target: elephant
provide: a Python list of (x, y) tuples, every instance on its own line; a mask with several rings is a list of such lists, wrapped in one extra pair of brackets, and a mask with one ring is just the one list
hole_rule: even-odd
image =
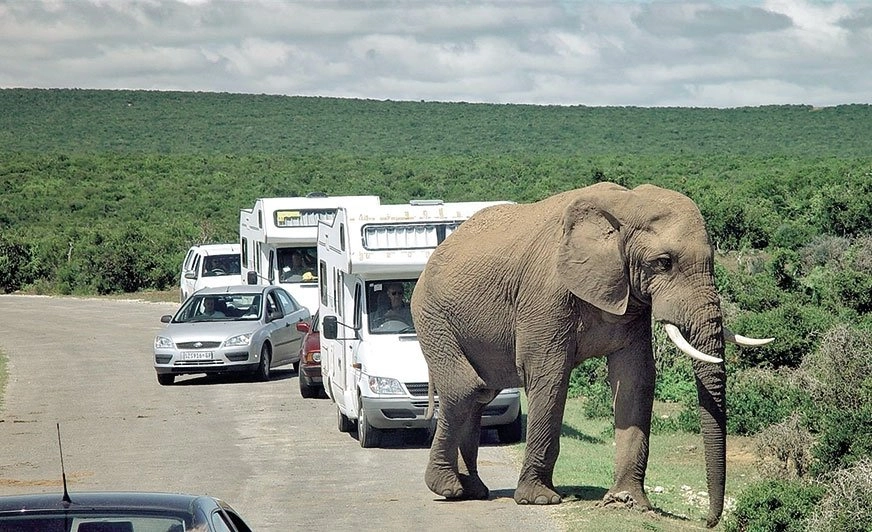
[(661, 323), (680, 350), (692, 356), (699, 403), (710, 506), (706, 524), (716, 526), (723, 511), (726, 461), (725, 341), (757, 346), (772, 340), (745, 338), (726, 329), (714, 280), (714, 253), (701, 213), (691, 199), (677, 192), (647, 184), (630, 189), (611, 183), (598, 183), (527, 204), (506, 203), (486, 208), (470, 217), (433, 250), (412, 295), (411, 307), (418, 338), (430, 375), (428, 416), (433, 416), (434, 394), (438, 396), (438, 414), (425, 475), (429, 490), (447, 499), (487, 499), (490, 492), (477, 473), (481, 416), (485, 405), (503, 389), (524, 386), (528, 399), (526, 449), (514, 498), (517, 504), (557, 504), (563, 500), (552, 484), (571, 369), (590, 357), (607, 356), (608, 378), (613, 396), (616, 447), (614, 483), (600, 504), (618, 504), (647, 509), (652, 507), (644, 489), (655, 381), (655, 364), (652, 347), (652, 323)]

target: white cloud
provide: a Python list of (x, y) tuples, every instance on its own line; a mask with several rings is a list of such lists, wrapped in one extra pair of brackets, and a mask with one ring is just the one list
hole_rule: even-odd
[(872, 3), (777, 0), (722, 2), (683, 1), (529, 0), (464, 1), (386, 0), (353, 1), (215, 0), (0, 0), (0, 87), (132, 88), (316, 95), (383, 99), (555, 104), (724, 107), (784, 103), (813, 104), (872, 103)]

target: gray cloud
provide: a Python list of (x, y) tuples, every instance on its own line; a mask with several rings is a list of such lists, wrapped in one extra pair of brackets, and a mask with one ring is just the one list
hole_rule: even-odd
[(788, 103), (822, 105), (872, 102), (872, 5), (855, 2), (827, 3), (777, 0), (725, 2), (655, 1), (514, 0), (426, 2), (422, 0), (318, 1), (252, 0), (0, 0), (0, 87), (57, 87), (180, 90), (331, 96), (380, 99), (555, 104), (725, 107)]

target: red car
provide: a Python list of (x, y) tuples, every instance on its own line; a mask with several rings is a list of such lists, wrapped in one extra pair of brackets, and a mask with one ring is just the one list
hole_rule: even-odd
[(321, 370), (320, 335), (318, 321), (317, 312), (311, 319), (296, 323), (296, 329), (304, 334), (301, 347), (298, 369), (298, 378), (301, 396), (305, 398), (314, 398), (324, 395)]

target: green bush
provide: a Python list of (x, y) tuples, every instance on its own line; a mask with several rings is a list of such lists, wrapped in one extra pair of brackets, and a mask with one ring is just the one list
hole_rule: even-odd
[(804, 405), (808, 400), (806, 393), (792, 382), (786, 372), (755, 368), (737, 372), (727, 380), (727, 429), (730, 434), (752, 435), (766, 427), (780, 422), (789, 417), (791, 413)]
[(3, 292), (8, 293), (18, 290), (25, 284), (31, 282), (32, 276), (29, 270), (31, 258), (31, 253), (29, 247), (12, 236), (0, 232), (0, 288)]
[(743, 335), (760, 338), (775, 337), (774, 341), (764, 346), (742, 349), (736, 361), (739, 368), (762, 367), (778, 368), (783, 367), (795, 368), (800, 364), (804, 356), (816, 348), (822, 335), (839, 321), (840, 316), (824, 308), (808, 304), (804, 304), (795, 299), (776, 308), (759, 312), (747, 312), (740, 315), (735, 321), (734, 330), (741, 331)]
[(724, 528), (727, 532), (766, 532), (770, 531), (791, 532), (805, 532), (805, 519), (814, 512), (815, 507), (825, 494), (825, 487), (801, 481), (771, 480), (748, 485), (740, 494), (736, 502), (736, 509), (725, 519)]

